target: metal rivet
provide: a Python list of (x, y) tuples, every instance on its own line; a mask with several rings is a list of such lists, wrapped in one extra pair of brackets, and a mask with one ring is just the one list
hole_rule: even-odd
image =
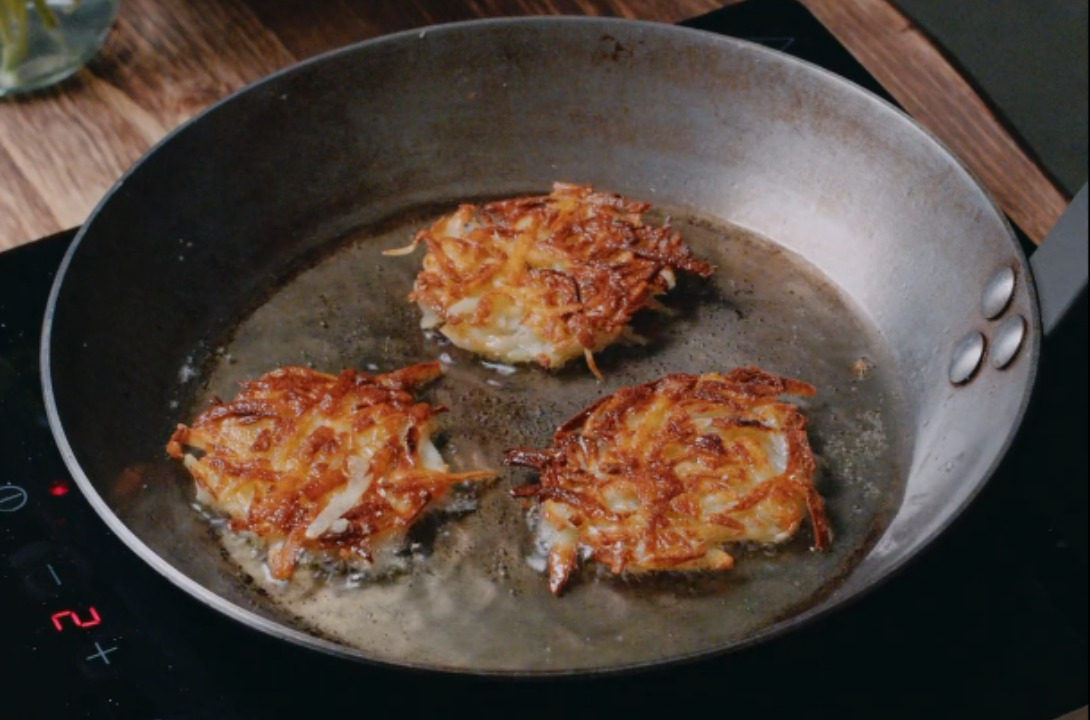
[(1007, 308), (1014, 294), (1016, 276), (1014, 269), (1005, 266), (996, 271), (985, 285), (981, 300), (981, 313), (987, 319), (995, 319)]
[(974, 331), (964, 336), (954, 347), (951, 362), (949, 368), (949, 379), (953, 384), (958, 385), (965, 383), (973, 377), (980, 366), (983, 357), (986, 344), (985, 338), (981, 333)]
[(1016, 356), (1023, 344), (1026, 328), (1026, 323), (1023, 317), (1019, 315), (1014, 315), (1004, 320), (998, 325), (994, 334), (993, 342), (990, 352), (990, 361), (992, 366), (998, 369), (1002, 369), (1008, 366)]

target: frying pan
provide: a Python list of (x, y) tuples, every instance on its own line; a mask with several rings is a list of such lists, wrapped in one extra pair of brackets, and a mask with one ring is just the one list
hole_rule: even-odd
[[(766, 640), (845, 605), (894, 573), (938, 536), (976, 496), (1012, 441), (1031, 395), (1043, 326), (1033, 274), (997, 205), (958, 161), (930, 135), (882, 100), (816, 67), (750, 43), (672, 26), (608, 19), (539, 18), (480, 21), (387, 36), (332, 53), (276, 74), (220, 103), (173, 133), (132, 168), (93, 212), (62, 263), (48, 304), (42, 346), (42, 376), (50, 424), (66, 463), (96, 512), (135, 553), (181, 589), (237, 621), (286, 641), (351, 659), (460, 673), (531, 676), (613, 672), (722, 653)], [(830, 552), (809, 552), (808, 529), (778, 551), (739, 547), (736, 569), (714, 576), (611, 578), (586, 567), (562, 598), (553, 597), (533, 564), (534, 544), (521, 509), (508, 491), (532, 478), (500, 466), (505, 448), (547, 445), (556, 425), (607, 392), (672, 372), (720, 372), (746, 363), (813, 383), (819, 393), (804, 403), (835, 539)], [(271, 581), (254, 551), (193, 505), (192, 482), (163, 449), (176, 423), (188, 421), (215, 396), (231, 397), (240, 381), (284, 364), (383, 370), (441, 357), (447, 372), (426, 396), (449, 407), (442, 451), (456, 470), (491, 466), (500, 477), (456, 514), (421, 526), (400, 572), (369, 577), (306, 567), (290, 584)], [(600, 354), (601, 383), (582, 367), (502, 373), (419, 330), (417, 310), (405, 300), (420, 258), (381, 255), (459, 203), (547, 191), (556, 179), (650, 200), (719, 271), (710, 281), (685, 280), (668, 300), (672, 314), (638, 324), (649, 342)]]

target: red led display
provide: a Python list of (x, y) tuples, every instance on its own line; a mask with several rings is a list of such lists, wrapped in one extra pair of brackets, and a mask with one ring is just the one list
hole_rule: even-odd
[(100, 625), (101, 619), (96, 609), (92, 605), (88, 610), (90, 617), (87, 619), (80, 618), (73, 610), (64, 610), (53, 614), (51, 619), (55, 627), (58, 632), (64, 630), (64, 626), (63, 619), (70, 618), (75, 627), (84, 628)]
[(60, 479), (54, 481), (49, 488), (49, 493), (56, 497), (61, 497), (67, 495), (70, 490), (70, 485), (66, 480)]

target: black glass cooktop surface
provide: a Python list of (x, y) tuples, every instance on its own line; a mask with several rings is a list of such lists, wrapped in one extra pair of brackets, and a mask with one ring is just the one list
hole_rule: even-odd
[[(1087, 703), (1086, 554), (1086, 319), (1083, 311), (1046, 342), (1039, 394), (1015, 451), (974, 504), (942, 538), (900, 574), (863, 598), (812, 625), (749, 650), (708, 660), (609, 677), (526, 681), (468, 678), (398, 670), (340, 660), (271, 639), (224, 618), (169, 584), (117, 540), (84, 500), (56, 451), (42, 407), (38, 355), (42, 316), (56, 268), (73, 235), (70, 231), (0, 254), (0, 623), (0, 718), (235, 718), (308, 717), (327, 712), (387, 716), (463, 711), (557, 716), (650, 711), (707, 712), (737, 717), (1004, 717), (1049, 720)], [(826, 66), (878, 93), (883, 90), (801, 6), (782, 0), (752, 0), (689, 22), (695, 26), (751, 39)]]

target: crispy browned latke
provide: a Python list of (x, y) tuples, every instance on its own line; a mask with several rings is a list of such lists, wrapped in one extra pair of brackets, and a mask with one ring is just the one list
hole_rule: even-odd
[(723, 374), (675, 374), (606, 396), (558, 428), (550, 449), (517, 448), (507, 452), (506, 464), (532, 467), (540, 473), (539, 483), (516, 488), (514, 495), (535, 499), (539, 537), (548, 547), (547, 573), (550, 590), (559, 595), (582, 557), (606, 565), (611, 572), (724, 570), (732, 568), (735, 559), (721, 546), (731, 542), (782, 543), (793, 536), (808, 513), (812, 521), (815, 549), (825, 549), (832, 540), (822, 500), (813, 483), (815, 463), (806, 434), (806, 420), (796, 406), (779, 400), (782, 395), (811, 396), (816, 390), (810, 385), (749, 367)]
[(231, 529), (253, 533), (268, 544), (268, 566), (274, 578), (291, 578), (301, 550), (321, 558), (370, 561), (378, 544), (400, 539), (412, 524), (446, 495), (455, 483), (494, 477), (491, 471), (451, 474), (430, 439), (434, 418), (445, 409), (415, 401), (411, 391), (442, 374), (438, 362), (413, 365), (382, 376), (347, 369), (337, 377), (302, 367), (283, 367), (246, 384), (234, 400), (217, 404), (199, 415), (191, 426), (179, 425), (167, 445), (168, 455), (183, 462), (197, 483), (198, 500), (229, 517)]
[(673, 288), (678, 269), (707, 277), (714, 273), (714, 267), (696, 258), (671, 226), (655, 226), (642, 218), (650, 204), (576, 185), (556, 183), (550, 195), (516, 198), (478, 206), (467, 204), (418, 233), (410, 247), (386, 252), (390, 255), (406, 254), (423, 241), (428, 249), (409, 299), (418, 303), (423, 312), (422, 327), (437, 329), (458, 346), (494, 360), (511, 363), (535, 362), (553, 369), (582, 354), (596, 373), (592, 355), (621, 338), (638, 310), (655, 307), (654, 298)]

